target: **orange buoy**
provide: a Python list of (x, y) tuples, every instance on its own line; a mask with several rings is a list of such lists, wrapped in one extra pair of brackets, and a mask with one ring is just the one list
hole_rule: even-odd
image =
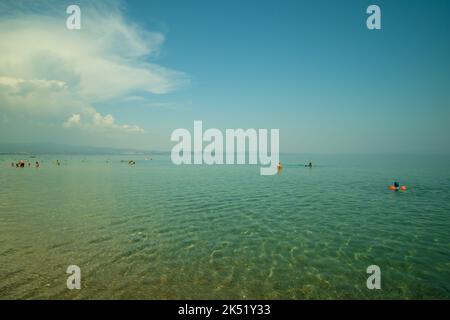
[(392, 190), (395, 191), (396, 189), (396, 187), (392, 185), (391, 184), (388, 188), (390, 189), (388, 190)]

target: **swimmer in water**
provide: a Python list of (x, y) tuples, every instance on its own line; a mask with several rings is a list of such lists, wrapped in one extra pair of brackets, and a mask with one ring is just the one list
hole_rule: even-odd
[(280, 161), (277, 166), (278, 173), (279, 171), (280, 173), (283, 168), (282, 164), (281, 163)]
[(398, 191), (400, 187), (400, 186), (398, 182), (394, 182), (394, 186), (396, 191)]
[(36, 160), (35, 167), (37, 168), (41, 167), (40, 166), (39, 162), (37, 161)]

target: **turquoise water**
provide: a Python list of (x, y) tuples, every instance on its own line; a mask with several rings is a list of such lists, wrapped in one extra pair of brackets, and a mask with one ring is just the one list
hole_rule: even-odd
[[(153, 160), (134, 156), (135, 167), (119, 161), (132, 156), (37, 156), (42, 168), (12, 168), (10, 162), (21, 158), (14, 155), (1, 155), (0, 163), (0, 299), (7, 299), (292, 299), (411, 299), (450, 299), (450, 157), (314, 156), (286, 155), (281, 158), (284, 168), (280, 176), (260, 176), (258, 166), (174, 166), (167, 155), (153, 156)], [(82, 274), (82, 290), (68, 290), (66, 268), (73, 264), (80, 266)], [(374, 264), (381, 268), (381, 290), (368, 290), (366, 268)], [(404, 193), (391, 192), (386, 188), (395, 178), (410, 188)], [(310, 160), (318, 165), (310, 170), (300, 165)], [(58, 167), (53, 163), (57, 157), (62, 164)]]

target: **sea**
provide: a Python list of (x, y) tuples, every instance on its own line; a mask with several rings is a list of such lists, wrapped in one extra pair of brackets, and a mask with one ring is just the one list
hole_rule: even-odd
[[(450, 157), (430, 155), (318, 155), (281, 154), (283, 170), (274, 176), (261, 176), (259, 165), (173, 165), (168, 154), (142, 155), (31, 155), (3, 154), (0, 158), (0, 299), (332, 299), (450, 299)], [(79, 266), (81, 289), (70, 290), (67, 285), (68, 266)], [(369, 289), (367, 282), (372, 275), (370, 265), (379, 267), (380, 289)], [(387, 189), (395, 180), (408, 188), (403, 193)], [(32, 167), (17, 168), (10, 165), (22, 159), (32, 162)], [(312, 169), (304, 166), (309, 162), (313, 163)]]

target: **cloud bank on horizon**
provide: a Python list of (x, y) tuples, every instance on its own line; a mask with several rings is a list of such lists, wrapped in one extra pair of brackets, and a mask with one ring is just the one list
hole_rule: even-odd
[[(189, 83), (189, 78), (185, 73), (147, 62), (151, 58), (157, 56), (165, 38), (161, 33), (147, 30), (126, 20), (121, 2), (90, 2), (81, 4), (82, 12), (82, 30), (67, 30), (66, 25), (67, 15), (63, 6), (54, 1), (42, 2), (38, 4), (18, 1), (7, 1), (0, 4), (0, 109), (2, 116), (0, 120), (4, 128), (23, 127), (23, 123), (45, 123), (52, 127), (51, 131), (57, 135), (69, 130), (83, 131), (86, 136), (140, 134), (145, 132), (143, 128), (136, 124), (123, 124), (111, 114), (102, 114), (95, 109), (96, 103), (123, 103), (127, 96), (141, 93), (158, 95), (168, 93)], [(32, 137), (37, 134), (30, 128), (27, 136)]]

